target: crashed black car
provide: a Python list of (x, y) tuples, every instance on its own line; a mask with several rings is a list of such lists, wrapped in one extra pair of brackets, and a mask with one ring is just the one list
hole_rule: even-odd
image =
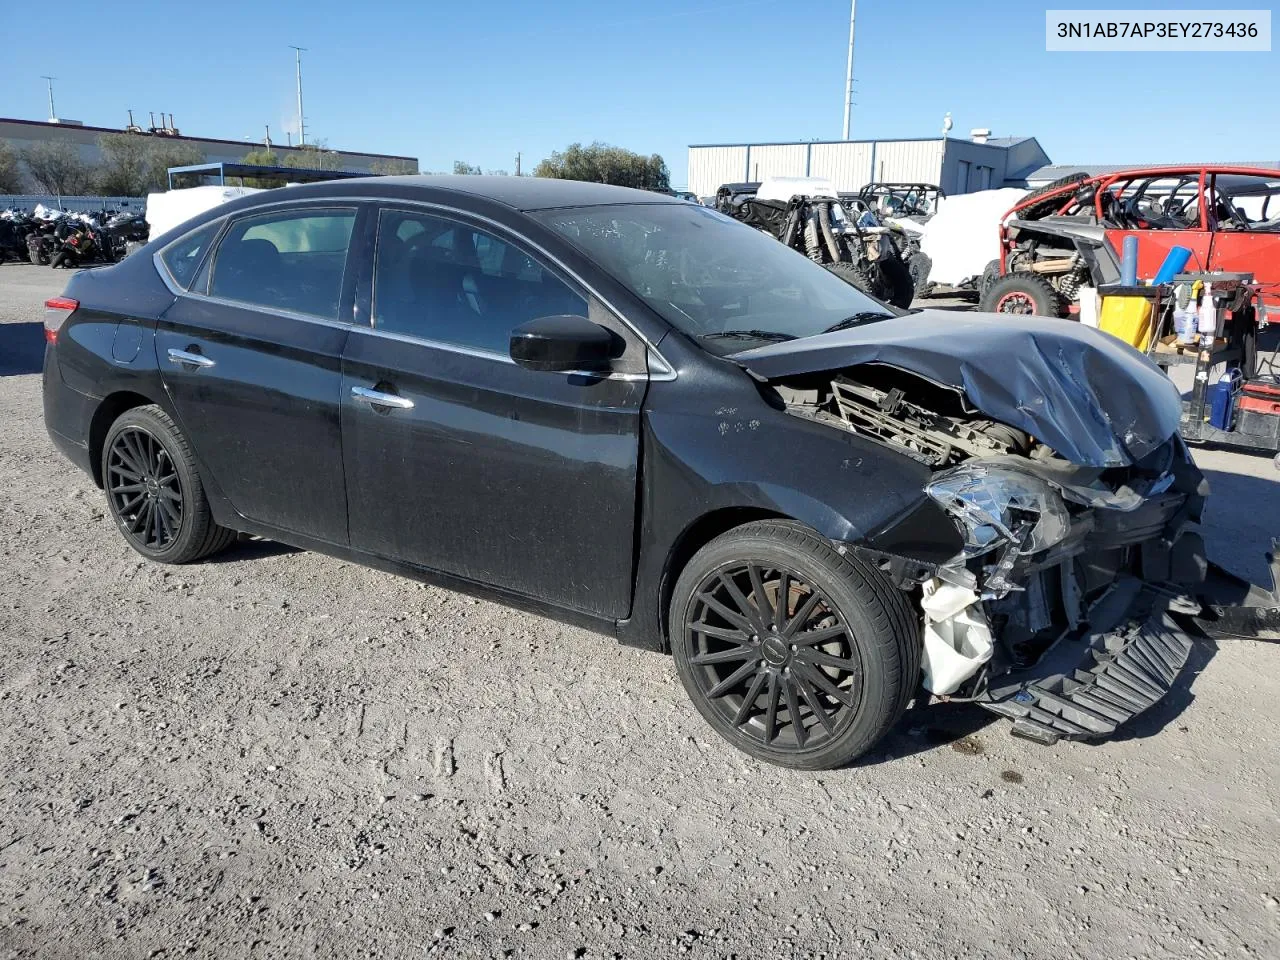
[(873, 747), (920, 690), (976, 701), (1013, 718), (1016, 731), (1043, 741), (1103, 736), (1163, 696), (1188, 657), (1187, 616), (1205, 613), (1197, 595), (1211, 571), (1194, 528), (1207, 488), (1178, 435), (1179, 395), (1147, 359), (1100, 333), (1063, 322), (899, 312), (869, 298), (801, 254), (717, 212), (647, 192), (538, 179), (424, 177), (342, 181), (269, 191), (205, 212), (118, 265), (79, 274), (47, 306), (44, 411), (52, 440), (104, 489), (110, 513), (130, 547), (156, 562), (193, 562), (230, 545), (241, 531), (487, 596), (670, 654), (696, 709), (733, 745), (771, 762), (812, 770), (842, 765)]

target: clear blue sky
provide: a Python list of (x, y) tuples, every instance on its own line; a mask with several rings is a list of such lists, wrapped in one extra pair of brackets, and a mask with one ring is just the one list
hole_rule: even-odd
[[(292, 43), (305, 46), (304, 83), (309, 136), (325, 138), (334, 147), (419, 156), (423, 169), (444, 170), (457, 158), (490, 169), (512, 169), (517, 149), (528, 169), (556, 148), (596, 139), (667, 158), (674, 186), (685, 183), (688, 143), (839, 138), (848, 23), (848, 0), (649, 0), (446, 3), (279, 2), (192, 4), (177, 2), (75, 3), (52, 7), (13, 0), (5, 14), (5, 82), (0, 88), (0, 115), (43, 120), (47, 111), (43, 74), (54, 73), (58, 113), (95, 125), (123, 126), (129, 106), (144, 123), (148, 110), (173, 112), (182, 131), (207, 137), (261, 137), (265, 122), (279, 141), (295, 113)], [(955, 136), (984, 125), (999, 135), (1036, 135), (1055, 163), (1280, 159), (1277, 54), (1052, 54), (1044, 52), (1044, 9), (1067, 3), (860, 0), (853, 137), (884, 138), (936, 136), (945, 112), (953, 113)], [(51, 29), (50, 9), (65, 29)], [(1196, 129), (1215, 123), (1216, 135)], [(1154, 6), (1130, 0), (1129, 9)]]

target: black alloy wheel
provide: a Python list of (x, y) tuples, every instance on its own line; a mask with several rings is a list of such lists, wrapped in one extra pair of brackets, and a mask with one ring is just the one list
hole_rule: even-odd
[(797, 522), (780, 519), (754, 521), (730, 530), (706, 544), (684, 566), (671, 592), (669, 635), (678, 676), (699, 713), (727, 742), (754, 757), (789, 768), (813, 770), (841, 767), (867, 751), (893, 726), (918, 687), (921, 643), (919, 622), (909, 599), (881, 571)]
[(119, 416), (107, 432), (101, 452), (101, 475), (110, 513), (130, 546), (149, 560), (174, 564), (190, 563), (223, 549), (238, 537), (235, 531), (216, 524), (189, 445), (174, 421), (158, 406), (150, 405), (129, 409)]
[(182, 529), (184, 502), (178, 472), (167, 450), (153, 434), (141, 427), (129, 427), (116, 433), (104, 459), (104, 479), (114, 514), (119, 518), (126, 537), (148, 551), (164, 551), (172, 545)]
[(763, 747), (797, 750), (820, 746), (836, 737), (851, 722), (861, 700), (864, 667), (845, 620), (824, 593), (797, 573), (758, 562), (732, 564), (709, 575), (699, 586), (685, 626), (698, 685), (723, 718)]

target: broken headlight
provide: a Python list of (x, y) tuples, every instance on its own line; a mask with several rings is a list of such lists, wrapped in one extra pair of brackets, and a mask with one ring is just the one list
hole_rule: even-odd
[(1040, 477), (1007, 466), (966, 464), (938, 474), (925, 488), (925, 492), (959, 520), (965, 534), (964, 557), (980, 556), (1004, 544), (1015, 544), (1022, 555), (1036, 553), (1063, 540), (1069, 531), (1071, 520), (1061, 496)]

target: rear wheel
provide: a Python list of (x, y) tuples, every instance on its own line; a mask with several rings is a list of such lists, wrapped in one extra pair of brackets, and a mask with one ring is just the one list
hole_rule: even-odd
[(149, 560), (175, 564), (190, 563), (221, 550), (236, 538), (235, 532), (215, 524), (188, 443), (170, 417), (158, 406), (143, 406), (126, 411), (111, 426), (104, 441), (102, 475), (110, 513), (130, 546)]
[(710, 542), (690, 560), (673, 589), (669, 631), (678, 675), (699, 712), (723, 738), (750, 755), (783, 766), (811, 770), (841, 767), (870, 749), (896, 722), (917, 686), (920, 660), (919, 629), (906, 598), (876, 569), (833, 549), (830, 543), (799, 523), (770, 520), (743, 525)]
[(1005, 275), (992, 283), (982, 295), (978, 308), (980, 312), (1061, 317), (1063, 312), (1061, 297), (1046, 278), (1034, 273), (1023, 271)]

